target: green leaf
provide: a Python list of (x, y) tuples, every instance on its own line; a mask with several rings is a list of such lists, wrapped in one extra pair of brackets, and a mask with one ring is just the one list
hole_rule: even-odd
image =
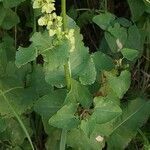
[(95, 65), (92, 58), (89, 58), (89, 62), (88, 60), (87, 64), (84, 69), (81, 73), (79, 77), (80, 82), (84, 85), (90, 84), (88, 85), (90, 85), (94, 83), (96, 79), (96, 72)]
[[(126, 28), (122, 27), (121, 27), (119, 23), (115, 23), (113, 27), (111, 25), (108, 29), (108, 32), (113, 36), (115, 37), (116, 41), (115, 42), (117, 46), (117, 49), (115, 50), (116, 52), (120, 50), (125, 44), (127, 39), (127, 32)], [(114, 49), (112, 49), (110, 44), (108, 43), (110, 47), (110, 48), (114, 53)], [(107, 40), (106, 38), (107, 42), (110, 42)]]
[(47, 140), (45, 145), (46, 149), (47, 150), (59, 150), (59, 145), (60, 135), (60, 131), (58, 130), (53, 130), (51, 134), (49, 136)]
[(33, 105), (33, 101), (36, 99), (35, 95), (33, 91), (27, 88), (25, 89), (23, 89), (23, 86), (18, 79), (14, 78), (10, 78), (6, 77), (8, 78), (1, 78), (0, 81), (0, 92), (1, 90), (0, 97), (0, 103), (1, 101), (0, 109), (0, 113), (3, 117), (4, 114), (6, 117), (13, 117), (15, 115), (11, 108), (13, 108), (18, 115), (21, 115), (23, 113)]
[(125, 70), (126, 71), (122, 71), (120, 75), (121, 76), (115, 76), (112, 74), (111, 73), (107, 74), (106, 74), (108, 82), (109, 87), (111, 88), (114, 93), (116, 93), (117, 97), (121, 99), (127, 91), (129, 89), (131, 81), (131, 75), (129, 71)]
[(145, 6), (143, 1), (141, 0), (135, 0), (137, 1), (133, 0), (128, 0), (128, 2), (131, 12), (133, 21), (135, 21), (139, 20), (141, 16), (142, 16), (144, 12), (146, 7)]
[(75, 115), (75, 114), (77, 110), (77, 105), (75, 104), (69, 103), (71, 104), (65, 105), (54, 115), (49, 119), (49, 124), (55, 127), (64, 129), (69, 130), (73, 128), (77, 127), (77, 125), (78, 125), (80, 121), (78, 119)]
[(102, 150), (103, 146), (103, 142), (98, 142), (96, 139), (96, 137), (92, 137), (90, 138), (84, 134), (84, 132), (80, 129), (74, 129), (70, 131), (69, 130), (67, 137), (67, 145), (75, 149), (88, 150)]
[(35, 32), (30, 39), (30, 41), (31, 41), (33, 46), (36, 47), (37, 50), (39, 54), (41, 54), (52, 49), (53, 47), (52, 42), (53, 38), (49, 36), (48, 32), (45, 31), (45, 32), (40, 33), (42, 32)]
[[(95, 72), (93, 75), (89, 75), (89, 68), (90, 57), (88, 50), (88, 48), (84, 46), (83, 40), (83, 36), (80, 33), (80, 31), (78, 27), (76, 27), (75, 30), (75, 50), (71, 52), (70, 51), (71, 46), (66, 49), (66, 52), (70, 52), (69, 57), (70, 62), (70, 68), (72, 73), (72, 77), (76, 79), (80, 78), (81, 75), (81, 82), (83, 82), (85, 84), (90, 84), (94, 82), (95, 78)], [(63, 62), (62, 64), (59, 63), (59, 62), (57, 57), (55, 61), (57, 62), (58, 60), (57, 66), (56, 64), (57, 67), (52, 67), (55, 66), (54, 63), (45, 63), (44, 68), (45, 72), (45, 76), (46, 82), (47, 82), (52, 85), (54, 85), (58, 87), (62, 87), (65, 86), (64, 66)], [(67, 60), (65, 59), (63, 59), (68, 57), (63, 54), (62, 57), (62, 60)], [(90, 63), (91, 66), (92, 64), (92, 69), (94, 72), (94, 64), (92, 63)], [(83, 69), (84, 71), (84, 77), (83, 74)], [(65, 46), (65, 42), (61, 44), (64, 44)], [(62, 47), (66, 47), (64, 46), (62, 45)], [(58, 66), (58, 64), (60, 64), (59, 67)], [(61, 57), (58, 58), (61, 59)], [(63, 61), (64, 62), (66, 61)]]
[(57, 112), (62, 106), (64, 102), (66, 95), (66, 90), (58, 90), (54, 91), (50, 92), (51, 93), (40, 98), (36, 101), (34, 106), (34, 110), (43, 117), (45, 118), (49, 118)]
[(7, 56), (7, 60), (10, 61), (14, 61), (15, 60), (16, 50), (14, 46), (14, 39), (10, 36), (7, 34), (4, 36), (3, 37), (2, 42), (3, 40), (2, 45), (3, 50), (5, 50)]
[(125, 47), (132, 49), (142, 50), (143, 48), (143, 44), (140, 31), (136, 25), (133, 25), (129, 27), (128, 32), (128, 38), (126, 42)]
[(115, 16), (113, 14), (106, 12), (107, 13), (102, 13), (99, 15), (98, 15), (93, 18), (93, 22), (97, 24), (98, 26), (104, 30), (106, 30), (109, 26), (115, 19)]
[(10, 8), (18, 6), (21, 2), (26, 1), (24, 0), (14, 0), (16, 1), (10, 0), (2, 0), (3, 2), (4, 7), (6, 8)]
[(30, 77), (31, 77), (29, 84), (32, 89), (34, 89), (38, 97), (41, 97), (47, 94), (51, 93), (51, 92), (53, 88), (53, 87), (46, 82), (45, 79), (44, 73), (42, 65), (38, 65), (38, 64), (34, 66), (34, 69)]
[[(95, 14), (94, 11), (90, 10), (92, 11), (86, 11), (79, 15), (79, 17), (77, 19), (77, 23), (79, 26), (81, 28), (89, 23), (92, 23), (92, 20)], [(75, 11), (74, 9), (74, 11), (73, 14)]]
[(4, 8), (0, 3), (0, 27), (2, 27), (4, 29), (8, 30), (15, 26), (15, 25), (19, 23), (19, 18), (15, 12), (8, 8), (9, 9)]
[(71, 89), (69, 93), (68, 93), (66, 98), (65, 103), (67, 103), (71, 102), (76, 104), (79, 103), (84, 107), (90, 107), (92, 102), (92, 96), (88, 90), (87, 87), (86, 87), (82, 85), (78, 82), (72, 79), (71, 82)]
[(123, 109), (123, 113), (120, 117), (114, 124), (114, 128), (111, 135), (108, 140), (108, 150), (116, 149), (119, 150), (125, 149), (125, 148), (132, 139), (136, 135), (137, 131), (137, 129), (141, 127), (145, 122), (148, 118), (150, 114), (150, 101), (146, 101), (145, 99), (141, 98), (137, 98), (137, 99), (130, 101), (128, 105)]
[[(2, 133), (0, 133), (0, 139), (4, 141), (9, 141), (13, 144), (11, 145), (21, 145), (24, 141), (26, 137), (25, 133), (24, 132), (16, 120), (12, 118), (8, 118), (10, 119), (5, 119), (5, 126), (6, 128), (4, 132)], [(30, 127), (30, 124), (29, 119), (25, 118), (22, 117), (23, 122), (28, 130), (30, 135), (32, 135), (32, 131)], [(30, 148), (31, 150), (31, 147)]]
[(122, 111), (120, 107), (112, 101), (111, 100), (104, 97), (96, 97), (94, 100), (95, 105), (94, 110), (94, 111), (91, 117), (93, 118), (91, 119), (95, 119), (95, 122), (99, 124), (102, 124), (108, 122), (117, 117), (120, 115), (121, 115)]
[(104, 70), (108, 71), (113, 69), (114, 68), (114, 64), (112, 58), (105, 54), (101, 52), (98, 52), (94, 53), (93, 57), (95, 65), (96, 65), (96, 69), (99, 71), (103, 71)]
[(121, 51), (122, 54), (124, 58), (125, 58), (131, 61), (135, 60), (136, 57), (137, 59), (139, 52), (138, 51), (134, 49), (125, 48), (124, 47)]
[(107, 43), (111, 51), (114, 53), (118, 52), (118, 47), (116, 43), (116, 38), (108, 32), (103, 33), (106, 35), (104, 35)]
[(45, 71), (50, 70), (54, 71), (53, 70), (53, 69), (58, 68), (61, 66), (65, 65), (68, 60), (69, 54), (70, 45), (67, 40), (63, 40), (58, 46), (54, 46), (56, 47), (44, 53), (43, 54), (44, 59)]
[(130, 27), (132, 25), (131, 21), (128, 20), (128, 19), (121, 17), (120, 17), (116, 19), (116, 23), (117, 21), (121, 26), (126, 27)]
[(27, 63), (32, 61), (35, 60), (38, 54), (37, 53), (37, 49), (31, 45), (31, 46), (27, 48), (19, 47), (17, 52), (16, 55), (16, 61), (15, 62), (17, 67), (19, 68), (24, 65), (27, 64)]

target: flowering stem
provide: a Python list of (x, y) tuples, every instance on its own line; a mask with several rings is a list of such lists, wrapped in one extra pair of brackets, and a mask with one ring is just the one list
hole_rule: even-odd
[[(68, 61), (64, 66), (64, 71), (66, 80), (67, 90), (69, 91), (71, 87), (71, 71), (69, 63), (69, 59)], [(67, 22), (66, 7), (66, 0), (61, 0), (62, 17), (63, 19), (63, 31), (66, 31), (67, 29)], [(66, 144), (67, 130), (65, 129), (62, 130), (60, 145), (60, 150), (65, 150)]]
[[(66, 81), (67, 89), (69, 91), (71, 87), (71, 71), (69, 63), (69, 59), (68, 62), (64, 65), (64, 69)], [(67, 21), (66, 6), (66, 0), (61, 0), (61, 6), (62, 12), (63, 26), (63, 31), (66, 31), (67, 29)]]

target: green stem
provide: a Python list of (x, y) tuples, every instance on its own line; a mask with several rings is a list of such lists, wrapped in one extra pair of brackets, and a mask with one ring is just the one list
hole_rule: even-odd
[(61, 135), (60, 148), (60, 150), (65, 150), (66, 140), (67, 130), (63, 129)]
[[(64, 71), (66, 80), (67, 90), (69, 91), (71, 87), (71, 70), (69, 64), (69, 59), (68, 61), (64, 66)], [(63, 24), (63, 31), (66, 31), (67, 29), (67, 22), (66, 7), (66, 0), (61, 0), (61, 8), (62, 12)], [(66, 140), (67, 134), (67, 130), (65, 129), (62, 130), (60, 145), (60, 150), (65, 150)]]
[(66, 8), (66, 0), (61, 0), (61, 8), (63, 21), (63, 29), (64, 31), (67, 30), (67, 21)]
[(8, 105), (11, 110), (18, 121), (27, 138), (31, 146), (32, 150), (34, 150), (34, 146), (33, 145), (29, 134), (23, 122), (17, 113), (14, 109), (9, 102), (7, 98), (3, 92), (3, 91), (0, 90), (1, 93), (5, 101)]

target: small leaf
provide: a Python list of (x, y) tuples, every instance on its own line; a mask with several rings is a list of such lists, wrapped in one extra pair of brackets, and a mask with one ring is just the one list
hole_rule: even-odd
[(121, 99), (125, 93), (126, 93), (130, 86), (131, 80), (131, 75), (129, 71), (125, 70), (126, 71), (122, 71), (120, 75), (120, 76), (117, 77), (113, 75), (110, 73), (111, 74), (106, 74), (108, 80), (108, 84), (114, 93), (116, 93), (117, 96), (119, 96), (117, 97)]
[(137, 1), (132, 0), (128, 0), (128, 3), (130, 7), (133, 21), (137, 21), (143, 14), (146, 8), (144, 4), (143, 0), (135, 0)]
[(96, 16), (93, 18), (93, 22), (95, 23), (104, 30), (106, 30), (109, 26), (111, 23), (112, 22), (115, 20), (115, 16), (112, 14), (107, 12), (105, 13), (101, 13), (101, 14)]
[(121, 51), (122, 54), (124, 58), (125, 58), (131, 61), (135, 60), (136, 57), (137, 59), (139, 52), (138, 51), (134, 49), (125, 48), (124, 47)]
[[(121, 44), (119, 45), (122, 45), (121, 48), (124, 46), (126, 42), (127, 38), (127, 32), (126, 28), (122, 27), (121, 27), (119, 23), (115, 23), (113, 27), (111, 25), (108, 29), (108, 32), (116, 38), (116, 41), (117, 41), (118, 39)], [(120, 49), (120, 47), (117, 45), (117, 49), (115, 50), (119, 51)], [(110, 47), (111, 50), (111, 45), (109, 45)], [(114, 43), (118, 44), (116, 42)]]
[(30, 47), (26, 48), (19, 47), (17, 52), (16, 55), (16, 61), (15, 62), (17, 67), (19, 68), (24, 65), (27, 64), (27, 63), (32, 61), (35, 60), (38, 54), (37, 53), (37, 49), (31, 45)]
[(91, 117), (93, 118), (91, 119), (95, 119), (96, 123), (101, 124), (108, 122), (117, 117), (120, 115), (121, 115), (122, 111), (120, 107), (114, 103), (109, 99), (101, 97), (96, 97), (94, 100), (95, 105), (94, 110), (94, 111)]
[(51, 125), (55, 127), (69, 130), (70, 129), (77, 127), (77, 126), (79, 123), (80, 122), (78, 118), (75, 118), (77, 117), (73, 114), (75, 114), (77, 110), (77, 105), (75, 104), (71, 104), (71, 103), (67, 105), (65, 105), (54, 115), (50, 118), (49, 123)]

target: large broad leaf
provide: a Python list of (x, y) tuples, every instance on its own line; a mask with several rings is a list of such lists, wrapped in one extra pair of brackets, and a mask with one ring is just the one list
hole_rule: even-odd
[(130, 7), (133, 21), (137, 21), (142, 15), (144, 12), (146, 7), (145, 6), (144, 2), (141, 0), (135, 0), (137, 1), (133, 0), (128, 0), (128, 3)]
[(9, 8), (10, 7), (11, 8), (17, 6), (22, 2), (26, 0), (2, 0), (3, 2), (3, 4), (5, 8)]
[(8, 8), (9, 9), (4, 8), (0, 3), (0, 27), (1, 27), (8, 30), (15, 26), (15, 25), (19, 23), (19, 18), (15, 12)]
[(95, 122), (99, 124), (102, 124), (108, 122), (117, 117), (120, 115), (121, 115), (122, 111), (120, 107), (112, 101), (109, 99), (102, 97), (96, 97), (94, 100), (95, 105), (94, 110), (94, 111), (91, 117), (93, 118), (91, 119), (95, 119)]
[(23, 89), (23, 85), (22, 85), (19, 83), (18, 83), (17, 79), (13, 78), (2, 78), (0, 81), (0, 103), (1, 101), (0, 109), (0, 113), (1, 115), (5, 115), (6, 117), (15, 116), (14, 111), (19, 115), (23, 113), (33, 105), (33, 100), (36, 98), (34, 92), (31, 90), (27, 88), (28, 89)]
[(52, 42), (53, 38), (49, 36), (48, 32), (42, 32), (44, 33), (39, 32), (35, 32), (32, 36), (30, 40), (31, 41), (33, 46), (35, 46), (38, 51), (39, 54), (41, 54), (50, 50), (53, 48)]
[(36, 112), (42, 117), (42, 121), (43, 123), (44, 129), (46, 133), (51, 135), (52, 130), (54, 130), (48, 123), (49, 118), (53, 116), (63, 105), (66, 95), (66, 90), (55, 90), (57, 91), (52, 91), (48, 94), (38, 99), (35, 103), (34, 108), (35, 112)]
[(50, 68), (53, 72), (53, 69), (57, 68), (66, 64), (68, 60), (69, 55), (69, 51), (70, 45), (67, 40), (63, 40), (60, 44), (61, 45), (55, 46), (52, 50), (46, 51), (48, 52), (43, 53), (44, 61), (45, 68), (49, 67), (49, 70)]
[(88, 150), (100, 150), (102, 149), (104, 144), (103, 145), (103, 141), (98, 141), (97, 137), (95, 136), (89, 138), (81, 129), (74, 129), (70, 131), (69, 130), (67, 137), (67, 145), (75, 149)]
[(54, 91), (50, 92), (51, 93), (42, 97), (37, 100), (34, 106), (34, 110), (43, 117), (45, 118), (49, 118), (57, 112), (62, 106), (66, 96), (66, 90), (58, 90)]
[(65, 77), (64, 76), (64, 65), (67, 63), (69, 55), (70, 45), (67, 40), (63, 40), (60, 44), (59, 46), (54, 46), (56, 47), (50, 50), (42, 53), (44, 60), (44, 69), (46, 82), (52, 85), (59, 86), (61, 87), (61, 83), (62, 85), (64, 82)]
[(70, 104), (65, 105), (54, 115), (49, 119), (49, 124), (55, 127), (69, 130), (70, 129), (77, 127), (80, 121), (79, 120), (75, 115), (75, 114), (77, 110), (77, 105), (75, 104), (70, 103)]
[(53, 89), (51, 85), (48, 84), (45, 80), (44, 72), (43, 69), (42, 65), (38, 65), (38, 64), (34, 66), (34, 69), (30, 77), (31, 77), (30, 79), (29, 86), (33, 89), (34, 89), (36, 94), (37, 94), (38, 97), (41, 97), (47, 94), (51, 93), (52, 89)]
[(71, 82), (71, 89), (66, 98), (65, 103), (67, 103), (71, 102), (76, 104), (79, 103), (84, 107), (90, 107), (90, 106), (92, 102), (92, 96), (88, 90), (87, 87), (86, 87), (82, 85), (78, 82), (72, 79)]
[(124, 58), (125, 58), (131, 61), (135, 60), (135, 58), (137, 58), (139, 53), (138, 52), (138, 51), (134, 49), (125, 48), (124, 47), (121, 51), (122, 54)]
[(30, 62), (36, 59), (37, 55), (37, 49), (31, 45), (30, 47), (26, 48), (19, 47), (17, 52), (16, 55), (16, 62), (15, 60), (16, 65), (18, 68), (28, 63), (29, 62)]
[[(25, 139), (26, 137), (25, 133), (24, 132), (16, 120), (12, 118), (8, 118), (10, 119), (4, 119), (5, 121), (5, 131), (1, 132), (3, 133), (0, 132), (0, 140), (5, 141), (9, 141), (14, 145), (21, 145)], [(30, 120), (24, 117), (20, 118), (24, 121), (23, 122), (27, 129), (30, 135), (32, 135), (32, 131), (30, 127)]]
[(146, 100), (142, 98), (138, 98), (134, 100), (133, 100), (123, 109), (123, 113), (121, 117), (114, 123), (114, 127), (112, 132), (110, 136), (110, 138), (108, 138), (108, 150), (116, 149), (119, 150), (125, 149), (125, 148), (132, 139), (136, 134), (137, 133), (137, 129), (143, 125), (148, 118), (150, 113), (150, 101), (146, 101)]
[[(52, 85), (59, 86), (59, 87), (64, 86), (65, 81), (64, 68), (64, 63), (66, 59), (68, 56), (68, 52), (70, 52), (70, 53), (69, 58), (70, 63), (70, 67), (72, 74), (73, 77), (77, 79), (80, 78), (80, 81), (84, 84), (90, 84), (94, 83), (96, 75), (95, 68), (95, 67), (88, 52), (88, 48), (85, 47), (83, 42), (83, 38), (78, 27), (76, 27), (75, 30), (75, 47), (74, 51), (70, 51), (71, 50), (71, 46), (65, 46), (67, 42), (63, 41), (61, 46), (66, 48), (65, 51), (62, 56), (62, 54), (60, 51), (59, 54), (57, 49), (57, 51), (49, 52), (46, 54), (51, 55), (54, 53), (52, 52), (58, 53), (52, 56), (56, 56), (55, 57), (53, 63), (48, 63), (47, 61), (44, 65), (45, 74), (45, 78), (48, 83)], [(90, 74), (89, 69), (92, 69), (93, 74)], [(60, 64), (58, 60), (61, 60), (62, 64)], [(63, 55), (66, 54), (67, 54), (67, 55)], [(53, 67), (56, 66), (58, 67)], [(89, 67), (91, 66), (92, 68)], [(47, 55), (46, 57), (48, 57)], [(59, 59), (58, 57), (59, 55)], [(64, 52), (64, 49), (63, 50)], [(57, 64), (54, 64), (55, 63)]]
[(117, 96), (117, 97), (121, 99), (125, 93), (126, 93), (130, 86), (131, 80), (131, 75), (129, 71), (125, 70), (126, 71), (122, 71), (120, 75), (121, 76), (115, 76), (111, 73), (107, 73), (106, 76), (107, 76), (108, 84), (111, 89)]
[(115, 16), (112, 14), (107, 12), (105, 13), (101, 13), (101, 14), (96, 16), (93, 18), (93, 22), (95, 23), (104, 30), (106, 30), (109, 26), (111, 23), (112, 22), (115, 20)]
[(105, 71), (103, 70), (107, 71), (112, 70), (114, 67), (114, 63), (112, 59), (112, 58), (101, 52), (98, 52), (94, 53), (93, 57), (95, 65), (96, 65), (96, 69), (99, 71)]

